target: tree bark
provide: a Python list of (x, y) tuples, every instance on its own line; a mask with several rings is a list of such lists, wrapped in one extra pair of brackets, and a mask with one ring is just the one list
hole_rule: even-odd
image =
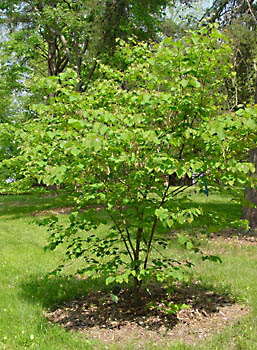
[[(245, 193), (245, 200), (257, 206), (257, 147), (250, 152), (249, 157), (251, 162), (254, 163), (255, 167), (255, 173), (250, 176), (252, 176), (256, 178), (255, 184), (255, 188), (246, 188)], [(255, 208), (250, 207), (252, 206), (245, 206), (243, 209), (243, 218), (248, 220), (249, 224), (252, 229), (256, 229), (257, 227), (257, 207)]]
[[(257, 207), (257, 188), (256, 190), (257, 184), (257, 148), (256, 148), (249, 152), (249, 159), (255, 166), (255, 173), (251, 175), (255, 177), (256, 179), (255, 184), (256, 184), (255, 188), (249, 188), (249, 187), (245, 189), (245, 200), (256, 205)], [(251, 228), (256, 229), (257, 227), (257, 208), (253, 208), (249, 206), (243, 208), (243, 218), (248, 220), (249, 224)], [(256, 61), (254, 61), (254, 67), (256, 75), (255, 88), (254, 103), (257, 104), (257, 68)]]
[(256, 60), (254, 60), (254, 64), (255, 76), (255, 90), (254, 99), (254, 103), (257, 104), (257, 64)]
[(134, 277), (134, 287), (133, 291), (134, 301), (134, 305), (136, 306), (140, 306), (142, 302), (141, 298), (140, 291), (142, 284), (142, 280), (139, 281), (137, 277)]
[(48, 76), (55, 76), (57, 72), (56, 71), (56, 48), (57, 44), (56, 39), (55, 37), (51, 39), (53, 40), (49, 40), (48, 43)]

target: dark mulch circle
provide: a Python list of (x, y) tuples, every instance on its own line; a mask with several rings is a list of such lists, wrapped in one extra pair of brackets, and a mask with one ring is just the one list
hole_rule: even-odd
[[(151, 341), (157, 344), (163, 342), (176, 339), (180, 339), (188, 343), (194, 343), (220, 330), (226, 325), (234, 322), (249, 312), (247, 308), (238, 304), (228, 296), (220, 295), (212, 291), (205, 290), (196, 284), (189, 286), (178, 285), (170, 295), (163, 286), (157, 285), (151, 286), (150, 291), (144, 290), (141, 296), (140, 305), (133, 305), (133, 291), (125, 288), (118, 291), (118, 303), (112, 292), (102, 291), (89, 292), (85, 297), (66, 304), (51, 312), (47, 312), (46, 316), (51, 322), (61, 324), (66, 330), (83, 332), (89, 338), (96, 338), (105, 343), (116, 342), (123, 344), (132, 340), (136, 341), (138, 349), (142, 348), (146, 342)], [(183, 304), (187, 306), (176, 313), (171, 312), (172, 308)]]

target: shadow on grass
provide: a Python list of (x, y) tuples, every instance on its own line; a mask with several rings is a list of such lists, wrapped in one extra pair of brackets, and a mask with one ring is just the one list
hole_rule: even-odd
[[(242, 207), (240, 204), (228, 199), (220, 200), (222, 197), (217, 200), (215, 195), (213, 199), (210, 195), (210, 198), (207, 198), (202, 201), (199, 201), (198, 198), (193, 198), (191, 204), (193, 206), (201, 208), (207, 213), (212, 214), (213, 216), (220, 217), (222, 221), (223, 220), (229, 224), (234, 221), (240, 219), (242, 214)], [(198, 220), (193, 221), (196, 225), (198, 224)]]
[(58, 306), (75, 298), (79, 298), (84, 296), (91, 290), (96, 288), (100, 288), (104, 289), (105, 285), (101, 279), (97, 280), (87, 279), (82, 279), (74, 277), (55, 277), (51, 278), (40, 276), (35, 276), (30, 277), (29, 279), (23, 282), (19, 286), (20, 291), (18, 296), (23, 299), (29, 303), (39, 303), (45, 308), (52, 309)]
[[(244, 239), (247, 238), (257, 238), (257, 230), (251, 229), (247, 230), (243, 227), (235, 227), (232, 223), (242, 219), (242, 205), (239, 204), (232, 201), (226, 202), (218, 202), (202, 203), (194, 201), (195, 206), (202, 206), (203, 209), (220, 219), (221, 227), (216, 233), (215, 231), (215, 236), (219, 236), (225, 238), (231, 237), (230, 238), (236, 237)], [(199, 226), (199, 223), (196, 219), (193, 224), (195, 227)], [(207, 224), (208, 227), (208, 221)], [(216, 223), (219, 224), (219, 222)]]
[(199, 218), (195, 218), (191, 224), (183, 224), (181, 225), (176, 223), (172, 231), (177, 230), (187, 231), (190, 233), (206, 232), (208, 227), (214, 230), (209, 232), (210, 233), (225, 238), (231, 238), (236, 237), (245, 239), (246, 238), (257, 238), (257, 230), (246, 230), (243, 224), (240, 228), (239, 224), (239, 220), (242, 219), (242, 205), (228, 198), (224, 198), (220, 197), (217, 201), (217, 196), (214, 196), (209, 198), (200, 198), (203, 200), (198, 200), (198, 197), (192, 199), (188, 208), (193, 206), (198, 208), (202, 208), (205, 214)]
[(0, 196), (0, 216), (7, 216), (7, 219), (17, 219), (25, 217), (31, 216), (36, 213), (46, 210), (61, 208), (68, 206), (72, 206), (72, 201), (68, 197), (68, 195), (62, 193), (57, 196), (53, 196), (52, 194), (38, 194), (16, 195), (4, 195)]
[(214, 212), (215, 214), (219, 214), (223, 216), (230, 222), (232, 221), (240, 218), (242, 213), (241, 208), (242, 208), (240, 204), (231, 201), (229, 202), (214, 202), (210, 203), (204, 202), (206, 203), (201, 203), (196, 201), (192, 202), (197, 206), (202, 206), (204, 210), (208, 211), (209, 212)]

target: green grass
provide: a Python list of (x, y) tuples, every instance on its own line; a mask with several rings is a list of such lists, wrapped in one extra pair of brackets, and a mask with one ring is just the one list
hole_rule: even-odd
[(209, 262), (199, 268), (199, 274), (203, 283), (207, 286), (210, 286), (221, 292), (227, 292), (237, 297), (241, 302), (249, 305), (252, 310), (251, 314), (243, 320), (239, 320), (233, 327), (229, 327), (223, 330), (222, 333), (216, 336), (212, 339), (201, 345), (198, 349), (233, 349), (237, 350), (252, 349), (257, 349), (257, 342), (256, 338), (257, 330), (257, 288), (256, 277), (257, 265), (256, 246), (244, 246), (240, 247), (232, 246), (227, 246), (223, 244), (217, 247), (222, 251), (223, 264), (215, 265), (215, 269)]
[[(84, 295), (91, 289), (104, 287), (102, 281), (78, 280), (70, 278), (61, 278), (45, 279), (46, 274), (58, 264), (62, 256), (62, 249), (45, 253), (42, 248), (46, 244), (47, 234), (45, 227), (39, 227), (30, 222), (35, 218), (32, 214), (38, 211), (63, 206), (69, 206), (73, 204), (63, 194), (59, 197), (46, 198), (39, 195), (15, 196), (0, 196), (0, 332), (0, 350), (26, 349), (55, 350), (105, 349), (116, 350), (121, 349), (121, 345), (104, 345), (96, 341), (88, 340), (85, 335), (64, 331), (60, 326), (50, 324), (43, 315), (44, 310), (59, 305), (65, 301)], [(201, 279), (202, 284), (223, 293), (227, 292), (233, 295), (243, 302), (249, 304), (252, 310), (250, 315), (236, 323), (234, 326), (223, 329), (221, 333), (210, 338), (194, 346), (187, 345), (180, 343), (161, 346), (165, 350), (217, 350), (221, 349), (242, 350), (252, 350), (257, 349), (257, 285), (256, 281), (257, 261), (256, 246), (240, 246), (228, 244), (224, 240), (218, 245), (210, 244), (206, 247), (217, 254), (221, 252), (224, 264), (202, 263), (197, 264), (194, 278)], [(228, 196), (217, 196), (213, 195), (208, 198), (201, 196), (195, 196), (194, 200), (218, 211), (227, 211), (232, 220), (240, 217), (240, 207), (230, 201)], [(123, 344), (123, 349), (137, 349), (132, 339), (130, 344)], [(144, 349), (159, 349), (159, 347), (149, 343)], [(170, 253), (184, 254), (177, 250)]]
[(36, 196), (0, 196), (0, 252), (1, 256), (0, 265), (0, 309), (0, 349), (88, 349), (87, 341), (82, 342), (76, 334), (68, 334), (58, 327), (52, 327), (43, 317), (43, 308), (63, 299), (61, 284), (59, 280), (54, 286), (43, 279), (47, 271), (55, 266), (59, 259), (58, 253), (49, 255), (43, 252), (42, 248), (45, 244), (47, 235), (44, 229), (31, 224), (32, 218), (30, 214), (41, 209), (60, 206), (63, 200), (52, 198), (47, 199)]
[(33, 214), (44, 210), (58, 208), (66, 206), (68, 207), (73, 205), (73, 201), (64, 193), (61, 193), (57, 196), (51, 196), (51, 194), (45, 195), (39, 194), (21, 195), (0, 195), (0, 217), (4, 217), (4, 220), (22, 218), (33, 215)]

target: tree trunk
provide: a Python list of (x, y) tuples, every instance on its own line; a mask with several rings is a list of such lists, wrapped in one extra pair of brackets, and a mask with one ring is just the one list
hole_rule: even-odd
[[(255, 184), (256, 184), (255, 188), (246, 188), (245, 193), (245, 200), (256, 205), (257, 207), (257, 187), (256, 189), (257, 183), (257, 147), (250, 152), (250, 159), (249, 159), (255, 166), (255, 173), (250, 176), (252, 176), (256, 178)], [(250, 227), (254, 229), (257, 228), (257, 208), (253, 208), (249, 206), (247, 206), (243, 208), (243, 218), (248, 220)]]
[[(248, 206), (243, 208), (243, 218), (248, 220), (250, 227), (254, 229), (257, 228), (257, 208), (253, 208)], [(254, 204), (257, 206), (257, 189), (255, 188), (246, 188), (245, 193), (245, 200)], [(255, 182), (257, 187), (257, 147), (249, 153), (249, 159), (255, 166), (255, 173), (251, 175), (255, 177), (256, 177), (256, 181)], [(255, 86), (254, 103), (257, 104), (257, 67), (255, 59), (254, 62), (254, 67), (256, 75), (255, 80)]]
[(254, 60), (254, 64), (255, 76), (255, 90), (254, 99), (254, 103), (257, 104), (257, 64), (256, 60)]
[(57, 44), (56, 37), (52, 37), (48, 42), (48, 76), (53, 76), (57, 75), (56, 62), (56, 54)]
[(134, 304), (135, 306), (139, 306), (141, 303), (141, 298), (140, 291), (142, 284), (142, 280), (139, 281), (137, 277), (134, 277), (134, 290), (133, 288)]

